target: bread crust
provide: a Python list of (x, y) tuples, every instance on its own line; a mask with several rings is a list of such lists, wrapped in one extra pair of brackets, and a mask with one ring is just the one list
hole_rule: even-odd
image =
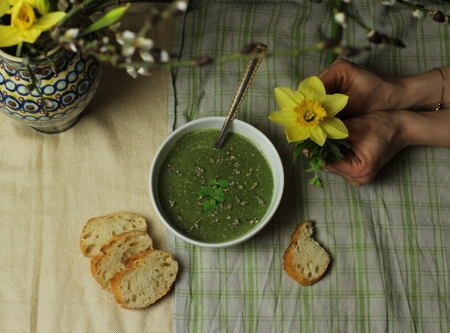
[[(109, 270), (114, 272), (107, 275), (111, 277), (119, 270), (126, 269), (126, 261), (130, 258), (130, 254), (126, 253), (131, 249), (127, 246), (124, 246), (118, 249), (118, 245), (130, 245), (125, 242), (127, 241), (131, 241), (135, 243), (140, 242), (141, 244), (135, 246), (139, 248), (139, 252), (143, 252), (148, 250), (153, 249), (153, 243), (151, 238), (146, 232), (139, 230), (132, 230), (112, 237), (109, 242), (102, 247), (101, 252), (92, 258), (91, 261), (90, 270), (92, 275), (99, 284), (105, 289), (110, 289), (109, 278), (106, 276), (102, 279), (100, 275), (100, 269), (106, 267), (101, 267), (104, 263), (108, 264), (108, 260), (114, 259), (114, 267), (109, 267)], [(136, 251), (134, 248), (132, 252)]]
[[(101, 249), (114, 235), (131, 230), (136, 230), (147, 231), (147, 223), (145, 219), (138, 215), (126, 212), (116, 212), (109, 214), (89, 219), (84, 226), (82, 230), (79, 243), (81, 251), (85, 257), (93, 258), (95, 256), (100, 253)], [(117, 225), (114, 225), (118, 219), (130, 222), (129, 230), (123, 230), (119, 231), (113, 229), (117, 229)], [(102, 229), (102, 233), (108, 233), (102, 237), (92, 239), (91, 235), (96, 232), (96, 228)]]
[[(317, 282), (322, 278), (326, 271), (331, 260), (327, 253), (311, 238), (312, 228), (312, 222), (308, 220), (301, 223), (297, 226), (291, 237), (290, 243), (284, 254), (283, 259), (283, 268), (287, 275), (297, 282), (303, 286), (309, 286)], [(321, 252), (323, 251), (323, 253), (319, 253), (319, 255), (325, 255), (329, 257), (326, 263), (322, 269), (316, 277), (309, 277), (303, 273), (300, 268), (296, 266), (296, 250), (299, 242), (313, 242), (319, 247)]]
[[(178, 263), (175, 259), (172, 254), (161, 250), (151, 250), (140, 253), (139, 255), (131, 257), (127, 260), (126, 265), (127, 269), (121, 271), (114, 275), (111, 281), (111, 291), (117, 303), (124, 308), (131, 309), (142, 309), (154, 303), (159, 299), (166, 295), (169, 291), (176, 278), (178, 270)], [(169, 281), (159, 281), (163, 283), (163, 288), (159, 288), (153, 296), (152, 294), (152, 299), (144, 304), (138, 306), (129, 304), (125, 298), (121, 288), (121, 284), (124, 279), (135, 270), (139, 270), (146, 265), (148, 265), (145, 261), (147, 257), (155, 256), (157, 255), (170, 258), (171, 268), (175, 271), (170, 276)], [(145, 280), (148, 276), (145, 269), (143, 269), (141, 278)], [(140, 283), (137, 288), (145, 288)]]

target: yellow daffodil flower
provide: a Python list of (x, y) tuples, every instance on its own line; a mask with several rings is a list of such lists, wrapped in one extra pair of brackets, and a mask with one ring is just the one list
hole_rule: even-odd
[(323, 84), (321, 80), (315, 76), (311, 76), (301, 82), (296, 92), (286, 87), (279, 87), (275, 88), (275, 98), (278, 105), (281, 109), (273, 112), (268, 116), (270, 120), (285, 127), (285, 131), (288, 142), (296, 142), (303, 141), (309, 138), (321, 146), (324, 144), (327, 138), (334, 139), (342, 139), (348, 137), (348, 133), (347, 129), (341, 120), (334, 116), (344, 108), (348, 100), (348, 96), (340, 94), (327, 95)]
[(38, 18), (36, 18), (33, 7), (37, 6), (35, 0), (9, 0), (9, 3), (13, 5), (9, 12), (11, 15), (11, 26), (6, 26), (0, 25), (0, 47), (4, 47), (16, 45), (22, 42), (33, 43), (37, 40), (41, 33), (48, 30), (52, 27), (66, 15), (66, 12), (59, 11), (46, 14)]

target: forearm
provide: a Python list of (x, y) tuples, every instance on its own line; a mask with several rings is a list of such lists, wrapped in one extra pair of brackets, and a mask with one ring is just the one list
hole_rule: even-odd
[(403, 111), (397, 111), (402, 123), (401, 135), (406, 139), (407, 145), (420, 146), (427, 146), (450, 147), (450, 108), (448, 109), (443, 109), (436, 111), (423, 112)]
[[(435, 110), (441, 98), (442, 88), (442, 77), (440, 73), (437, 69), (433, 69), (424, 73), (412, 76), (395, 78), (392, 78), (391, 83), (398, 88), (392, 100), (392, 109), (417, 110), (421, 110), (426, 111)], [(450, 108), (450, 66), (440, 68), (444, 76), (445, 86), (444, 85), (443, 104), (443, 108)]]

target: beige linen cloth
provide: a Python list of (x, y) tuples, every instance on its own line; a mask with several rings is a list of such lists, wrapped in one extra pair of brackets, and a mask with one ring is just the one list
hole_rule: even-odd
[[(82, 255), (79, 249), (79, 238), (82, 228), (88, 219), (117, 211), (128, 211), (143, 216), (148, 222), (148, 231), (153, 239), (155, 248), (166, 249), (165, 229), (157, 217), (150, 201), (148, 187), (148, 175), (153, 156), (166, 135), (167, 121), (167, 85), (169, 77), (167, 70), (155, 72), (152, 76), (133, 79), (123, 70), (105, 67), (98, 91), (77, 125), (64, 133), (53, 135), (39, 133), (1, 114), (0, 121), (0, 332), (10, 333), (35, 332), (55, 333), (82, 332), (172, 332), (172, 303), (170, 294), (144, 310), (125, 310), (117, 305), (109, 291), (102, 290), (89, 271), (89, 260)], [(153, 33), (156, 44), (171, 50), (175, 22), (167, 21), (156, 27)], [(149, 11), (150, 4), (132, 5), (124, 21), (124, 27), (138, 28)]]

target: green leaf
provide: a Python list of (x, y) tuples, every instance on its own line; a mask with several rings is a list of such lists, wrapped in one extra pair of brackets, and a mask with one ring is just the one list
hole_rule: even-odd
[(214, 198), (217, 202), (221, 203), (225, 201), (225, 197), (221, 195), (215, 195)]
[(297, 159), (299, 154), (304, 150), (306, 145), (304, 141), (300, 141), (295, 144), (293, 156), (293, 164)]
[(323, 184), (320, 178), (318, 176), (315, 184), (318, 188), (319, 187), (323, 188)]
[(208, 201), (212, 204), (215, 205), (217, 203), (216, 199), (212, 198)]
[(311, 184), (311, 185), (316, 183), (316, 182), (318, 178), (316, 174), (314, 177), (310, 179), (309, 184)]
[(336, 144), (345, 146), (346, 148), (350, 148), (350, 147), (348, 143), (345, 139), (329, 139), (331, 143), (332, 142)]
[(49, 0), (37, 0), (36, 3), (36, 4), (38, 11), (41, 15), (45, 15), (49, 13), (50, 11), (51, 4)]
[(210, 185), (216, 185), (217, 183), (217, 179), (212, 179), (209, 181)]
[(315, 158), (310, 161), (310, 163), (313, 169), (316, 170), (320, 169), (320, 168), (323, 164), (323, 160), (320, 158)]
[(205, 202), (204, 205), (204, 211), (207, 211), (211, 209), (212, 207), (213, 209), (213, 204), (211, 204), (211, 203), (209, 200)]
[(214, 189), (212, 187), (208, 186), (208, 187), (203, 188), (199, 190), (197, 190), (197, 194), (201, 196), (208, 196), (213, 194), (214, 193)]
[(217, 188), (216, 190), (215, 188), (215, 194), (218, 195), (224, 196), (224, 193), (222, 189), (221, 188)]
[(128, 4), (125, 6), (116, 8), (110, 11), (103, 16), (81, 32), (80, 35), (84, 35), (101, 29), (109, 26), (117, 22), (125, 13), (128, 9), (130, 5)]
[(229, 185), (231, 181), (227, 179), (222, 179), (218, 181), (218, 184), (220, 188), (224, 188), (228, 186)]

